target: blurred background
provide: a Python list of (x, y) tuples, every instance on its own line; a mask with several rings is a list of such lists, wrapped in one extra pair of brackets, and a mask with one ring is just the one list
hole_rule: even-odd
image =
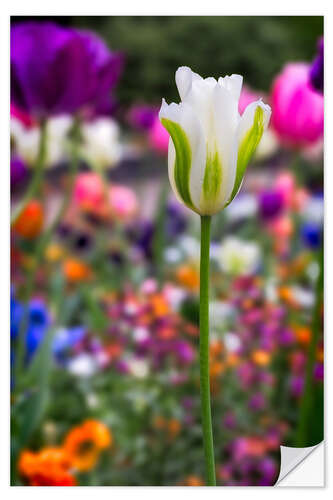
[(211, 251), (210, 368), (217, 479), (219, 485), (274, 485), (280, 470), (279, 446), (312, 446), (323, 439), (323, 262), (322, 247), (323, 207), (323, 18), (319, 16), (269, 17), (11, 17), (11, 353), (11, 483), (18, 485), (173, 485), (204, 486), (204, 467), (200, 418), (198, 349), (199, 217), (175, 201), (167, 177), (168, 135), (157, 119), (161, 100), (179, 102), (173, 73), (183, 64), (205, 77), (239, 73), (245, 77), (239, 107), (241, 115), (248, 104), (260, 97), (273, 108), (270, 126), (248, 168), (241, 191), (231, 205), (213, 218)]

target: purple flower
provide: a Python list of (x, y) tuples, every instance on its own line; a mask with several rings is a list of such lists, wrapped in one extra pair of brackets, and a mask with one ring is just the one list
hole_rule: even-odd
[(277, 471), (277, 467), (276, 464), (273, 459), (269, 457), (265, 457), (258, 465), (258, 469), (260, 473), (265, 484), (263, 485), (270, 485), (274, 479), (276, 475)]
[(249, 401), (249, 408), (254, 411), (259, 411), (264, 409), (266, 405), (266, 402), (264, 397), (261, 393), (257, 393), (253, 395), (252, 395)]
[(320, 38), (318, 42), (318, 50), (317, 55), (310, 69), (310, 82), (313, 88), (319, 92), (323, 94), (324, 80), (324, 47), (323, 38)]
[(118, 80), (123, 64), (122, 56), (117, 53), (112, 53), (98, 36), (91, 32), (65, 28), (50, 22), (27, 22), (15, 25), (11, 29), (11, 101), (25, 111), (33, 113), (38, 118), (50, 115), (64, 113), (73, 113), (84, 108), (91, 113), (103, 113), (110, 111), (112, 103), (110, 93)]
[(16, 156), (11, 159), (10, 170), (10, 179), (11, 189), (14, 189), (20, 184), (24, 181), (27, 175), (27, 169), (25, 163), (17, 156)]
[(223, 426), (228, 429), (234, 429), (236, 426), (236, 417), (234, 413), (230, 411), (226, 413), (223, 419)]
[(298, 398), (302, 395), (304, 386), (304, 380), (302, 376), (296, 375), (291, 378), (290, 383), (291, 394), (295, 397)]
[(134, 105), (130, 110), (128, 116), (128, 120), (131, 125), (135, 128), (141, 130), (149, 130), (152, 126), (158, 113), (158, 109), (152, 106), (146, 105)]
[(292, 344), (295, 340), (295, 336), (293, 331), (289, 328), (283, 328), (280, 332), (279, 337), (279, 341), (281, 345), (286, 346)]
[(280, 191), (276, 190), (266, 190), (260, 193), (258, 202), (259, 204), (259, 212), (262, 219), (266, 220), (270, 220), (275, 218), (280, 215), (283, 209), (284, 205), (284, 200), (283, 195)]
[(316, 363), (314, 370), (314, 376), (317, 381), (322, 381), (324, 376), (324, 371), (323, 364), (321, 363)]

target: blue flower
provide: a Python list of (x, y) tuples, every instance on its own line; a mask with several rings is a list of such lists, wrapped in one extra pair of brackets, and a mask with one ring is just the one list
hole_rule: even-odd
[(77, 345), (84, 337), (86, 333), (86, 328), (83, 326), (75, 326), (77, 327), (66, 328), (62, 328), (57, 331), (54, 338), (53, 343), (52, 350), (55, 357), (60, 361), (69, 350)]
[(14, 339), (13, 340), (17, 337), (19, 333), (19, 329), (23, 314), (24, 309), (22, 304), (15, 299), (13, 292), (11, 293), (10, 304), (10, 331), (11, 339)]
[(303, 241), (305, 245), (306, 246), (311, 249), (316, 249), (320, 246), (321, 242), (321, 227), (317, 224), (312, 222), (308, 222), (303, 225), (301, 232)]

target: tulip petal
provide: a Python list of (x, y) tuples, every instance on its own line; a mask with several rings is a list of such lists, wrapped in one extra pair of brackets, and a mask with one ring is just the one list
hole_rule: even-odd
[(200, 209), (201, 213), (212, 214), (216, 212), (216, 207), (219, 203), (222, 181), (222, 166), (218, 152), (217, 151), (213, 154), (207, 152), (207, 156), (203, 183), (202, 190), (202, 196), (200, 202)]
[(218, 80), (218, 83), (223, 86), (229, 91), (230, 91), (234, 98), (238, 101), (240, 97), (243, 82), (243, 78), (241, 75), (233, 74), (230, 76), (225, 76), (224, 78), (220, 77)]
[(176, 72), (175, 76), (177, 88), (181, 99), (183, 101), (190, 90), (192, 85), (192, 81), (198, 80), (202, 80), (201, 76), (195, 73), (188, 67), (179, 67)]
[(268, 125), (271, 113), (271, 108), (260, 101), (258, 101), (248, 105), (243, 114), (240, 120), (237, 133), (238, 152), (237, 159), (237, 166), (235, 183), (228, 204), (231, 202), (238, 192), (240, 188), (245, 172), (246, 168), (257, 148), (264, 132)]
[(162, 124), (170, 134), (171, 138), (169, 146), (169, 176), (172, 187), (175, 192), (188, 207), (196, 211), (199, 203), (204, 174), (205, 158), (205, 150), (202, 130), (199, 122), (190, 106), (186, 103), (177, 104), (173, 103), (169, 105), (163, 100), (159, 116)]

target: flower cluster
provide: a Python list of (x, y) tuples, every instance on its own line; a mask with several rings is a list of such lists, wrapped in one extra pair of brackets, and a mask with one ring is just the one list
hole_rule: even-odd
[(112, 435), (109, 429), (102, 422), (94, 420), (86, 420), (80, 425), (71, 429), (65, 437), (62, 445), (57, 447), (54, 446), (46, 447), (36, 452), (29, 450), (22, 451), (19, 459), (18, 468), (20, 473), (28, 482), (29, 486), (75, 486), (77, 483), (75, 474), (87, 471), (94, 468), (101, 453), (112, 445)]

